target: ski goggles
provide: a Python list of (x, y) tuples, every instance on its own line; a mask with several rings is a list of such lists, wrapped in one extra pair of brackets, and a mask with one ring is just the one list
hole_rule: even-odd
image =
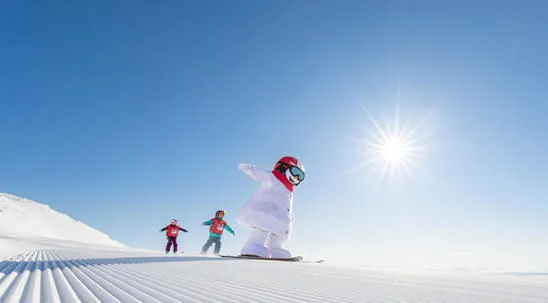
[(295, 166), (291, 166), (290, 165), (289, 170), (292, 176), (297, 177), (299, 181), (303, 181), (305, 177), (305, 174), (299, 167)]

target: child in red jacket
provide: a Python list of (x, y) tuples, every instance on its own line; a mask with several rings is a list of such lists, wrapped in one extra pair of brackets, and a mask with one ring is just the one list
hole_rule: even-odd
[(187, 230), (177, 225), (178, 221), (174, 218), (169, 225), (161, 229), (160, 232), (166, 231), (167, 240), (168, 240), (165, 250), (166, 254), (168, 254), (170, 250), (172, 245), (173, 245), (173, 251), (174, 255), (178, 250), (177, 237), (179, 233), (179, 231), (188, 232)]

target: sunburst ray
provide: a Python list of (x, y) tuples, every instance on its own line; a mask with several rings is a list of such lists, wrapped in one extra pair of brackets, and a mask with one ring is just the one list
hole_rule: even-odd
[(419, 167), (418, 161), (424, 152), (428, 149), (428, 145), (423, 142), (424, 136), (420, 131), (421, 122), (413, 126), (410, 116), (402, 120), (399, 107), (398, 105), (393, 121), (387, 121), (383, 124), (377, 119), (364, 107), (363, 107), (368, 117), (372, 127), (366, 138), (357, 140), (365, 149), (365, 153), (368, 158), (360, 163), (359, 168), (366, 166), (372, 166), (372, 172), (380, 172), (378, 183), (382, 183), (388, 175), (392, 177), (402, 178), (404, 174), (413, 177), (413, 169)]

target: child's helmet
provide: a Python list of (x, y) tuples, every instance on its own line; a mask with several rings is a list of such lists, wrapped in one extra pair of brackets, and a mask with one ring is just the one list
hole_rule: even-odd
[(215, 215), (216, 217), (220, 215), (224, 216), (225, 215), (225, 211), (223, 210), (217, 210)]
[(178, 222), (178, 220), (176, 219), (172, 219), (171, 224), (177, 224)]

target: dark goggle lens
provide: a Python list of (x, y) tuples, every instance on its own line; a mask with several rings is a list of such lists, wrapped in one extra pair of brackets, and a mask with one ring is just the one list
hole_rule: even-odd
[(303, 181), (305, 177), (305, 173), (299, 168), (295, 166), (292, 166), (290, 169), (290, 173), (294, 176), (298, 178), (299, 181)]

